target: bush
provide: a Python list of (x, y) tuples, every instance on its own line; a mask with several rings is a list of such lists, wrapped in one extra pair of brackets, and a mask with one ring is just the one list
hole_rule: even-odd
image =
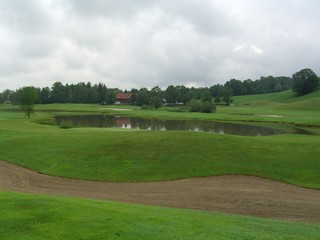
[(212, 102), (206, 101), (204, 102), (202, 102), (201, 105), (201, 112), (206, 113), (211, 113), (216, 111), (216, 107)]
[(201, 103), (196, 100), (197, 99), (193, 99), (187, 103), (189, 104), (187, 105), (190, 112), (200, 112), (201, 110)]
[(147, 105), (142, 105), (141, 108), (141, 110), (153, 110), (153, 106)]
[(75, 127), (70, 123), (64, 123), (59, 126), (61, 129), (69, 129)]
[(200, 102), (195, 99), (192, 99), (187, 105), (190, 112), (196, 112), (211, 113), (216, 111), (216, 107), (214, 103), (211, 101), (204, 101)]
[(184, 108), (167, 108), (166, 111), (171, 112), (186, 112), (186, 109)]

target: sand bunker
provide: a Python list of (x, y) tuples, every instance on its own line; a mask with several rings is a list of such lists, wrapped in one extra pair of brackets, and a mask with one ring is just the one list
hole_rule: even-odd
[(155, 182), (104, 182), (75, 180), (41, 174), (4, 161), (0, 161), (0, 189), (13, 191), (42, 194), (58, 195), (78, 197), (100, 199), (161, 206), (205, 210), (272, 218), (320, 223), (320, 191), (302, 188), (279, 182), (255, 177), (235, 175), (231, 175), (215, 177), (195, 178), (171, 181)]

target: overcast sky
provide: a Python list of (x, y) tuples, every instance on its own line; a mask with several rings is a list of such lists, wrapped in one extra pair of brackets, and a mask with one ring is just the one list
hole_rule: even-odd
[(87, 82), (95, 83), (104, 82), (109, 88), (117, 87), (123, 89), (160, 86), (165, 89), (168, 85), (207, 86), (225, 82), (233, 78), (244, 80), (249, 78), (254, 80), (264, 76), (289, 76), (304, 68), (312, 68), (319, 76), (320, 64), (320, 0), (157, 0), (0, 0), (0, 91), (32, 85), (36, 87), (52, 86), (54, 82), (70, 83)]

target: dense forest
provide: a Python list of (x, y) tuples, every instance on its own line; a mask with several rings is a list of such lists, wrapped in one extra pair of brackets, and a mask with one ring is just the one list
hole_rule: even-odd
[[(114, 104), (116, 101), (116, 93), (131, 93), (131, 104), (139, 106), (153, 104), (157, 101), (164, 101), (167, 105), (179, 103), (180, 104), (185, 104), (193, 99), (200, 99), (209, 92), (215, 103), (225, 102), (229, 104), (232, 96), (267, 93), (277, 92), (286, 90), (292, 88), (292, 78), (288, 77), (279, 77), (267, 76), (253, 81), (249, 79), (244, 81), (232, 79), (223, 84), (217, 84), (210, 87), (190, 88), (182, 85), (172, 86), (168, 86), (165, 90), (157, 86), (150, 89), (144, 88), (139, 89), (123, 90), (115, 88), (109, 88), (103, 83), (93, 85), (89, 82), (87, 83), (81, 82), (77, 84), (63, 84), (59, 82), (54, 83), (52, 87), (35, 88), (38, 96), (36, 103), (42, 104), (59, 103), (93, 103)], [(6, 90), (0, 93), (0, 103), (10, 103), (17, 104), (19, 101), (19, 93), (20, 89), (16, 90)]]

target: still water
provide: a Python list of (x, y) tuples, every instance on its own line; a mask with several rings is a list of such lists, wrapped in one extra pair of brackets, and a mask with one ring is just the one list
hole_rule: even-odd
[(263, 136), (281, 134), (289, 133), (292, 134), (310, 134), (307, 131), (293, 127), (289, 129), (283, 130), (260, 126), (247, 125), (245, 124), (208, 121), (184, 120), (174, 120), (152, 119), (141, 118), (103, 115), (80, 115), (78, 116), (56, 116), (57, 125), (61, 126), (65, 125), (75, 127), (86, 127), (109, 128), (123, 128), (132, 129), (155, 130), (163, 131), (172, 130), (186, 131), (203, 132), (207, 132), (219, 134), (227, 134), (247, 136)]

